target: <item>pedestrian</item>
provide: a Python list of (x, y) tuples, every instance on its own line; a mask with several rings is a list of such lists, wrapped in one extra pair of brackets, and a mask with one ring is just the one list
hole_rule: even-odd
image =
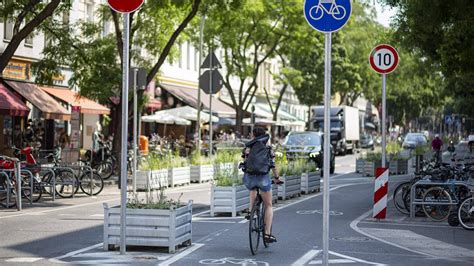
[(59, 134), (58, 141), (57, 145), (63, 149), (69, 146), (70, 144), (70, 139), (64, 128), (61, 128)]
[(432, 149), (435, 153), (435, 159), (439, 162), (441, 162), (441, 148), (443, 144), (443, 142), (440, 138), (438, 134), (436, 134), (434, 139), (433, 140), (431, 144), (432, 145)]

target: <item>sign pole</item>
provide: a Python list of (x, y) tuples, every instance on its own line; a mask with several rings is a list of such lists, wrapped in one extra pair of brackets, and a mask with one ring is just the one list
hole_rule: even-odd
[(330, 159), (330, 119), (331, 97), (331, 51), (332, 33), (325, 33), (325, 63), (324, 86), (324, 151), (323, 160), (324, 158), (323, 167), (323, 241), (323, 265), (328, 265), (329, 237), (329, 210), (330, 206), (329, 202), (330, 198), (329, 191)]
[[(197, 144), (196, 142), (197, 149), (200, 155), (201, 149), (201, 88), (198, 83), (198, 88), (197, 115), (197, 120), (196, 124), (197, 132)], [(203, 41), (203, 33), (205, 21), (205, 16), (204, 14), (201, 18), (200, 28), (199, 43), (199, 69), (198, 74), (200, 78), (202, 73), (202, 67), (201, 69), (202, 63)]]
[(209, 110), (210, 108), (209, 115), (209, 119), (210, 117), (209, 124), (209, 133), (210, 137), (209, 142), (209, 152), (212, 159), (213, 155), (213, 133), (212, 114), (212, 99), (214, 91), (213, 86), (212, 76), (213, 68), (213, 59), (211, 47), (209, 48), (210, 60), (210, 77), (209, 81), (210, 87), (209, 85), (210, 89), (209, 97), (210, 95), (209, 104)]
[(137, 158), (138, 153), (137, 144), (137, 135), (138, 131), (137, 126), (137, 111), (138, 107), (137, 92), (137, 80), (138, 68), (135, 68), (133, 73), (134, 77), (133, 81), (134, 81), (133, 87), (134, 95), (133, 93), (134, 100), (133, 105), (134, 103), (133, 118), (133, 167), (132, 169), (133, 173), (132, 186), (132, 190), (135, 195), (136, 191), (136, 180)]
[(121, 203), (120, 232), (120, 254), (124, 255), (126, 252), (126, 203), (127, 181), (127, 145), (128, 123), (128, 102), (129, 80), (129, 23), (130, 17), (129, 13), (124, 13), (124, 25), (123, 34), (124, 38), (123, 53), (123, 73), (122, 96), (122, 114), (121, 147), (121, 164), (120, 162), (121, 169), (120, 174), (121, 180)]
[(382, 133), (382, 167), (385, 168), (386, 166), (386, 74), (382, 74), (382, 129), (381, 127)]

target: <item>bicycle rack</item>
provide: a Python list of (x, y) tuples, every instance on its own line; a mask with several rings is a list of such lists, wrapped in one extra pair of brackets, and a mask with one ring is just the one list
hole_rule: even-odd
[(1, 191), (5, 191), (7, 195), (6, 202), (7, 203), (6, 208), (8, 208), (10, 202), (11, 184), (10, 175), (6, 173), (8, 172), (12, 172), (7, 170), (3, 169), (5, 170), (0, 171), (0, 175), (1, 175), (5, 176), (6, 180), (7, 187), (3, 190)]
[[(81, 173), (88, 171), (89, 174), (90, 172), (90, 179), (89, 183), (90, 189), (90, 196), (93, 196), (93, 171), (92, 167), (91, 167), (87, 165), (81, 165), (80, 163), (77, 165), (68, 165), (63, 167), (68, 168), (74, 171), (78, 171), (78, 175), (79, 177), (83, 174)], [(85, 169), (87, 170), (84, 170)]]

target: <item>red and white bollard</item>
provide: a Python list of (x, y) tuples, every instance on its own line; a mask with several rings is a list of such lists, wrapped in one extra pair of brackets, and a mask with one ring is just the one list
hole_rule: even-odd
[(381, 167), (376, 169), (375, 186), (373, 213), (373, 218), (380, 219), (385, 219), (386, 217), (387, 204), (388, 184), (388, 179), (389, 173), (388, 168), (383, 168)]

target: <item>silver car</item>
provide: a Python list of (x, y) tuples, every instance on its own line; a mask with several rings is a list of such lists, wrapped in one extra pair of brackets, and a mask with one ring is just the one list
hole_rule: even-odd
[(402, 147), (406, 149), (414, 149), (419, 146), (422, 146), (427, 144), (427, 140), (424, 134), (422, 133), (408, 133), (405, 137), (403, 142)]

